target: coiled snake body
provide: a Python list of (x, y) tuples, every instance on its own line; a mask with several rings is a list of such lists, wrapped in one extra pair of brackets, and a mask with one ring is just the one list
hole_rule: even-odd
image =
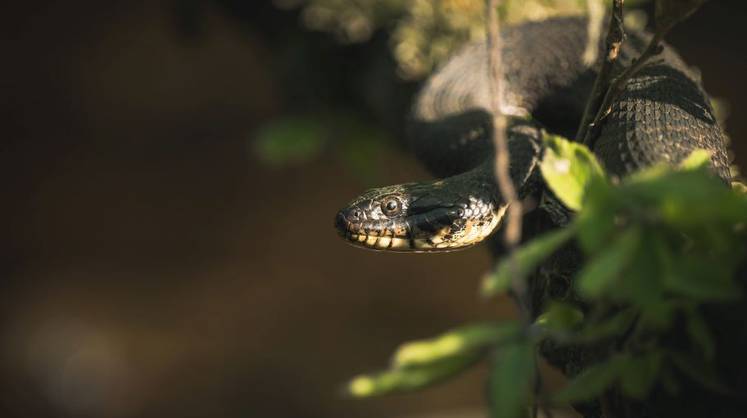
[[(415, 100), (409, 126), (409, 138), (415, 154), (439, 180), (395, 185), (369, 190), (354, 200), (337, 214), (335, 223), (339, 233), (350, 243), (378, 250), (429, 252), (465, 248), (480, 242), (496, 230), (509, 203), (501, 195), (495, 182), (493, 166), (492, 118), (488, 110), (490, 101), (488, 83), (487, 52), (484, 42), (466, 46), (429, 78)], [(511, 160), (510, 175), (521, 197), (531, 191), (542, 151), (540, 123), (552, 130), (567, 134), (578, 124), (595, 77), (595, 70), (582, 64), (582, 54), (586, 45), (586, 21), (580, 18), (557, 18), (511, 27), (503, 32), (502, 67), (505, 94), (501, 99), (503, 114), (525, 117), (512, 119), (506, 131)], [(646, 64), (626, 85), (603, 121), (592, 150), (611, 175), (621, 176), (658, 162), (676, 164), (698, 147), (710, 151), (713, 171), (726, 180), (729, 176), (724, 133), (716, 119), (709, 100), (698, 79), (671, 48), (665, 47), (663, 52)], [(628, 65), (645, 44), (646, 35), (630, 35), (623, 45), (618, 65)]]

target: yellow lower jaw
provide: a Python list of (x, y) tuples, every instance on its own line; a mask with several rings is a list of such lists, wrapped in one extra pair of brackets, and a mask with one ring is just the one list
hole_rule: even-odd
[(368, 236), (361, 234), (350, 234), (349, 241), (354, 244), (366, 248), (385, 251), (416, 252), (438, 252), (451, 251), (469, 247), (479, 242), (480, 240), (468, 243), (449, 242), (436, 240), (440, 242), (432, 242), (426, 239), (416, 239), (410, 240), (406, 238), (380, 237)]
[(493, 216), (483, 222), (468, 222), (465, 228), (461, 230), (459, 235), (450, 236), (450, 229), (447, 227), (438, 234), (430, 238), (417, 238), (413, 239), (387, 236), (377, 236), (362, 234), (348, 233), (348, 241), (356, 245), (375, 250), (409, 252), (441, 252), (458, 250), (470, 247), (482, 241), (493, 233), (502, 219), (506, 209), (506, 204), (492, 213)]
[(368, 236), (364, 234), (350, 234), (349, 240), (352, 242), (369, 248), (383, 250), (406, 250), (411, 248), (410, 241), (405, 238), (401, 238), (385, 236), (378, 237), (374, 236)]

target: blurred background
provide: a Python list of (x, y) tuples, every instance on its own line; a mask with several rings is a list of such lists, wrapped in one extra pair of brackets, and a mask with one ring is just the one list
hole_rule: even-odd
[[(403, 341), (430, 336), (466, 321), (513, 315), (510, 301), (479, 301), (476, 284), (491, 264), (485, 248), (434, 256), (375, 253), (352, 248), (337, 237), (331, 223), (336, 210), (366, 187), (428, 178), (404, 148), (403, 123), (410, 98), (425, 74), (462, 41), (482, 37), (482, 0), (354, 0), (266, 1), (228, 0), (78, 1), (66, 2), (13, 2), (2, 11), (0, 85), (0, 167), (2, 236), (0, 258), (0, 417), (379, 417), (463, 415), (481, 408), (485, 370), (475, 370), (452, 382), (420, 393), (357, 402), (340, 396), (342, 384), (357, 373), (384, 367), (392, 350)], [(700, 68), (706, 88), (728, 111), (727, 127), (738, 164), (747, 164), (747, 56), (744, 49), (747, 16), (738, 1), (711, 1), (668, 37), (688, 62)], [(502, 10), (507, 22), (579, 11), (579, 1), (534, 1), (539, 7)]]

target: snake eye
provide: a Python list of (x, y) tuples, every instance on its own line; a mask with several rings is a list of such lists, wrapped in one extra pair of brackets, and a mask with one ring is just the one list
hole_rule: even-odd
[(399, 214), (401, 207), (400, 201), (396, 198), (392, 197), (384, 201), (381, 206), (382, 211), (388, 216), (393, 216)]

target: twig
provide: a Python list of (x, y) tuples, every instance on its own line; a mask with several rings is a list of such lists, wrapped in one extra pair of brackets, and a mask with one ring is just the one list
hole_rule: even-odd
[[(507, 204), (504, 241), (508, 253), (512, 282), (511, 287), (515, 297), (523, 326), (528, 332), (532, 326), (531, 319), (531, 300), (528, 294), (528, 288), (523, 278), (519, 277), (517, 263), (515, 255), (517, 247), (521, 239), (522, 213), (522, 206), (510, 177), (510, 154), (508, 148), (506, 134), (506, 119), (501, 110), (501, 102), (503, 98), (502, 50), (502, 41), (499, 31), (498, 17), (497, 13), (500, 0), (486, 0), (488, 64), (489, 68), (488, 76), (491, 102), (491, 112), (493, 116), (493, 137), (495, 152), (495, 162), (496, 178), (501, 195)], [(534, 377), (534, 389), (535, 395), (542, 392), (543, 382), (538, 370)], [(538, 410), (537, 395), (532, 408), (532, 417), (537, 418)]]
[(612, 101), (616, 98), (623, 89), (625, 85), (646, 63), (650, 58), (660, 53), (661, 49), (660, 42), (667, 31), (662, 31), (655, 34), (642, 54), (631, 65), (626, 68), (624, 72), (613, 80), (603, 99), (602, 103), (599, 107), (593, 121), (589, 125), (583, 141), (589, 148), (593, 148), (593, 142), (597, 135), (596, 134), (600, 120), (609, 114), (611, 110)]
[[(491, 109), (493, 117), (493, 130), (495, 150), (495, 163), (496, 177), (500, 192), (503, 198), (508, 204), (505, 227), (504, 242), (509, 254), (509, 262), (513, 272), (519, 271), (515, 265), (513, 254), (521, 238), (521, 229), (522, 207), (511, 179), (509, 171), (510, 159), (506, 136), (506, 120), (501, 111), (501, 101), (503, 97), (502, 67), (501, 60), (502, 41), (500, 36), (497, 12), (499, 0), (486, 0), (488, 32), (487, 41), (488, 50), (489, 84), (491, 100)], [(518, 301), (521, 315), (525, 323), (529, 324), (529, 310), (523, 304), (527, 303), (526, 294), (526, 286), (523, 281), (518, 279), (517, 274), (512, 274), (513, 279), (512, 288)]]
[[(576, 142), (586, 142), (587, 135), (593, 125), (592, 121), (597, 122), (595, 117), (605, 95), (605, 92), (609, 92), (610, 82), (614, 65), (618, 58), (621, 45), (625, 37), (623, 18), (623, 6), (624, 0), (612, 0), (612, 11), (608, 31), (606, 37), (606, 53), (599, 72), (597, 76), (590, 96), (586, 103), (583, 116), (575, 138)], [(592, 47), (597, 49), (597, 45), (587, 46), (587, 50)]]

